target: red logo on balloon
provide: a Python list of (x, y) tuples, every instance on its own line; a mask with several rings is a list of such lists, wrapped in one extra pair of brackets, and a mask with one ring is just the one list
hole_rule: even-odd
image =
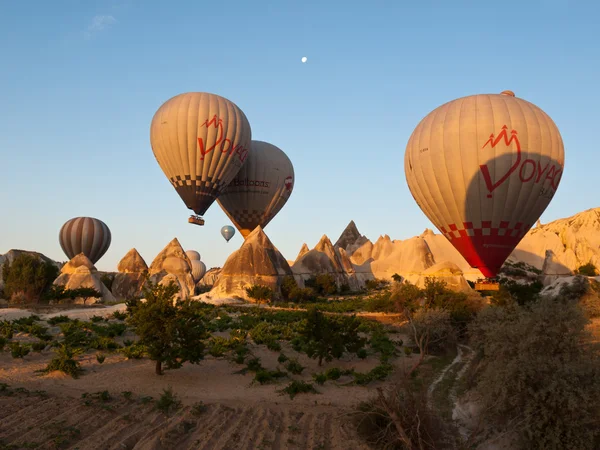
[(482, 150), (489, 144), (493, 148), (503, 140), (506, 146), (509, 146), (511, 142), (515, 142), (517, 153), (517, 160), (499, 180), (495, 183), (492, 182), (490, 173), (487, 165), (480, 165), (480, 169), (484, 178), (487, 187), (489, 192), (487, 196), (488, 198), (492, 198), (492, 192), (503, 183), (507, 180), (510, 175), (517, 169), (521, 161), (521, 149), (516, 130), (512, 130), (510, 138), (509, 139), (507, 131), (508, 127), (504, 125), (499, 135), (495, 137), (493, 133), (490, 136), (487, 142), (483, 145)]
[[(486, 148), (489, 144), (492, 149), (502, 142), (508, 147), (514, 141), (517, 153), (517, 158), (514, 164), (494, 183), (491, 178), (488, 165), (480, 165), (480, 169), (489, 192), (487, 195), (488, 199), (492, 197), (492, 192), (501, 185), (518, 169), (519, 177), (520, 181), (524, 183), (532, 181), (536, 184), (540, 182), (545, 174), (544, 180), (550, 180), (550, 187), (556, 190), (560, 181), (563, 168), (561, 160), (557, 165), (548, 161), (543, 168), (540, 161), (536, 161), (532, 159), (526, 159), (522, 161), (521, 147), (516, 130), (511, 130), (510, 138), (508, 135), (508, 127), (504, 125), (501, 132), (496, 136), (492, 133), (482, 148)], [(541, 194), (549, 198), (553, 196), (554, 192), (548, 191), (548, 189), (542, 189)]]
[(215, 114), (212, 119), (207, 119), (202, 126), (206, 126), (208, 129), (211, 125), (218, 130), (218, 137), (213, 145), (205, 148), (204, 140), (200, 137), (197, 137), (201, 155), (200, 160), (204, 160), (205, 155), (211, 152), (219, 145), (220, 145), (221, 154), (229, 152), (229, 155), (236, 154), (242, 163), (244, 162), (249, 151), (241, 145), (234, 146), (229, 138), (223, 139), (223, 133), (224, 135), (222, 119), (219, 119)]
[(284, 181), (284, 184), (287, 190), (290, 191), (291, 191), (293, 183), (293, 179), (292, 176), (288, 176)]

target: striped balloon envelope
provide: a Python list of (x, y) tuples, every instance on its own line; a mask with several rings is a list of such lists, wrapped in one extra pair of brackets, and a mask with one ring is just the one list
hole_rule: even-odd
[(206, 268), (205, 263), (199, 260), (191, 260), (192, 265), (191, 267), (192, 271), (192, 275), (195, 283), (199, 282), (202, 279), (206, 272)]
[(76, 217), (66, 222), (62, 227), (59, 233), (59, 242), (62, 249), (69, 259), (71, 259), (78, 254), (82, 253), (94, 264), (105, 254), (109, 247), (111, 242), (111, 234), (107, 225), (98, 219), (89, 217)]
[(190, 92), (175, 96), (162, 104), (153, 117), (151, 124), (150, 137), (152, 150), (160, 167), (187, 207), (199, 215), (203, 215), (238, 172), (245, 162), (250, 150), (251, 127), (243, 111), (230, 100), (214, 94), (199, 92)]
[(564, 148), (562, 138), (556, 125), (546, 113), (533, 104), (517, 97), (509, 90), (500, 94), (478, 95), (463, 97), (440, 106), (422, 119), (411, 135), (406, 148), (404, 163), (406, 180), (412, 195), (424, 213), (462, 255), (471, 266), (478, 268), (485, 277), (494, 277), (510, 254), (548, 206), (559, 185), (564, 167)]

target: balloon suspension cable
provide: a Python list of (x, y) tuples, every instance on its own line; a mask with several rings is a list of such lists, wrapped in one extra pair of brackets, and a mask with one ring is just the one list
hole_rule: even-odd
[(195, 215), (191, 215), (189, 219), (188, 220), (189, 223), (194, 224), (201, 226), (203, 226), (205, 223), (204, 219), (202, 217)]

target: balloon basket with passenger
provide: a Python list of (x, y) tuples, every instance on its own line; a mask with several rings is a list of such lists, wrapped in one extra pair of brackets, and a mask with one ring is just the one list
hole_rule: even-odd
[(204, 219), (202, 217), (194, 215), (191, 215), (189, 219), (188, 218), (188, 223), (194, 224), (196, 225), (203, 226), (205, 223)]
[(500, 290), (500, 283), (495, 279), (478, 279), (475, 283), (474, 289), (478, 291), (496, 291)]

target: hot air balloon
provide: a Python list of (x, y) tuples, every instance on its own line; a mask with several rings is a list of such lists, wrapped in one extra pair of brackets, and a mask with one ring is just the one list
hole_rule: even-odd
[(467, 96), (447, 103), (434, 110), (421, 121), (413, 132), (407, 144), (404, 162), (406, 179), (412, 195), (425, 214), (462, 255), (471, 266), (479, 269), (487, 279), (495, 277), (509, 255), (547, 207), (557, 190), (564, 168), (564, 147), (558, 128), (549, 116), (538, 107), (516, 96), (510, 90), (498, 94)]
[(161, 168), (187, 207), (196, 213), (188, 221), (202, 226), (205, 222), (201, 217), (234, 177), (245, 162), (250, 152), (251, 128), (246, 117), (240, 108), (232, 102), (215, 94), (196, 92), (179, 94), (165, 102), (158, 110), (152, 119), (150, 137), (153, 152)]
[(279, 148), (269, 143), (253, 140), (251, 144), (251, 152), (245, 164), (217, 200), (220, 206), (245, 238), (259, 225), (264, 228), (283, 207), (291, 195), (294, 184), (294, 170), (291, 162), (287, 155)]
[(94, 264), (105, 254), (109, 247), (111, 242), (111, 234), (109, 229), (105, 223), (95, 218), (87, 217), (76, 217), (66, 222), (61, 228), (59, 234), (59, 242), (62, 249), (69, 259), (71, 259), (78, 254), (82, 253)]
[(191, 261), (196, 260), (200, 261), (201, 260), (201, 256), (197, 251), (191, 250), (189, 250), (185, 252), (188, 257)]
[(198, 260), (191, 260), (192, 266), (192, 275), (195, 283), (197, 283), (202, 279), (206, 272), (206, 267), (204, 263), (202, 261)]
[(221, 232), (222, 236), (226, 239), (227, 243), (233, 237), (235, 233), (235, 229), (231, 226), (227, 225), (221, 228)]

